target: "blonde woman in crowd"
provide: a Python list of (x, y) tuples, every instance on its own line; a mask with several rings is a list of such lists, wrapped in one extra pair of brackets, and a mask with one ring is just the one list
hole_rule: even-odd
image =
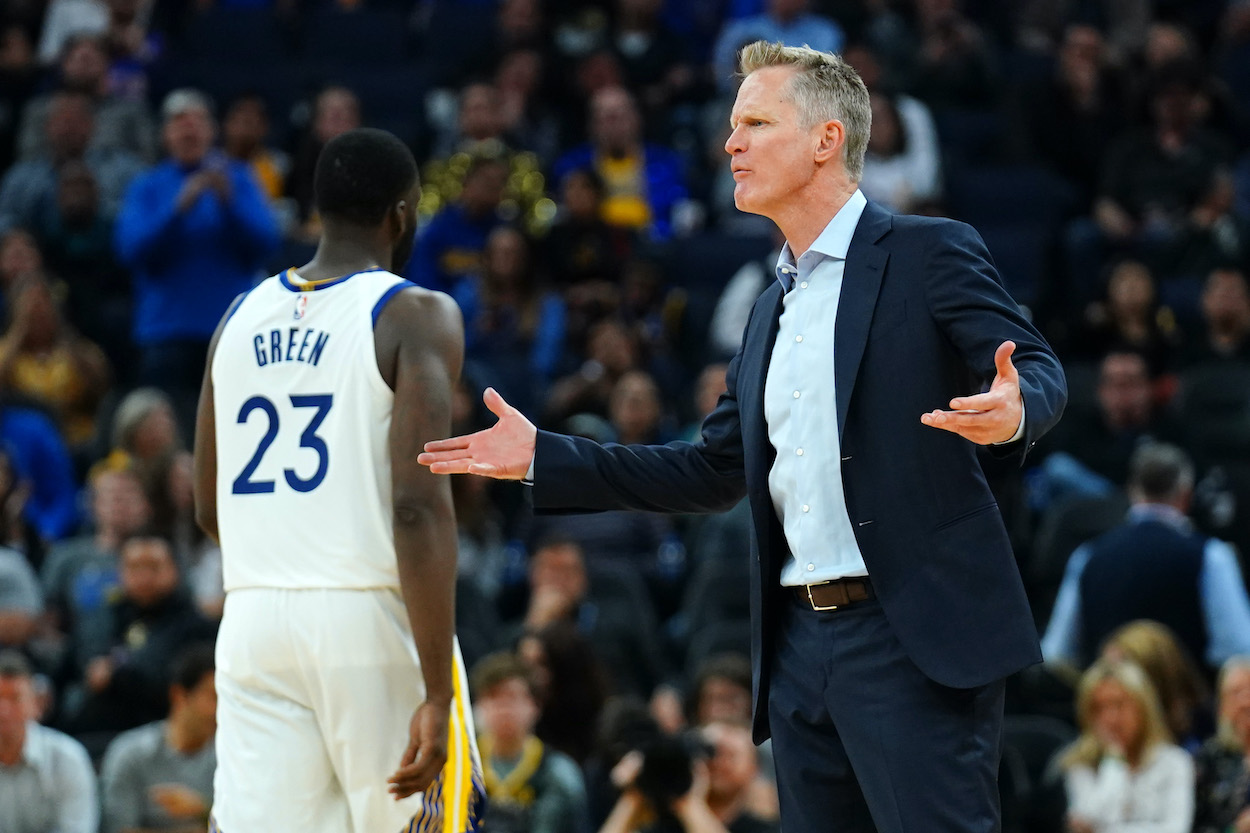
[(1219, 733), (1204, 745), (1196, 757), (1197, 782), (1194, 833), (1250, 833), (1250, 762), (1246, 759), (1250, 746), (1250, 656), (1235, 656), (1226, 661), (1220, 672), (1218, 683), (1219, 707)]
[(1148, 676), (1158, 698), (1164, 719), (1174, 741), (1190, 752), (1196, 752), (1203, 739), (1210, 736), (1214, 727), (1208, 705), (1209, 687), (1192, 658), (1169, 627), (1150, 620), (1137, 620), (1123, 625), (1111, 633), (1102, 647), (1101, 657), (1114, 661), (1129, 661), (1139, 666)]
[(1068, 833), (1189, 833), (1194, 811), (1194, 765), (1188, 753), (1173, 744), (1155, 692), (1146, 674), (1135, 664), (1102, 659), (1084, 674), (1078, 691), (1077, 710), (1082, 734), (1061, 758), (1069, 802)]

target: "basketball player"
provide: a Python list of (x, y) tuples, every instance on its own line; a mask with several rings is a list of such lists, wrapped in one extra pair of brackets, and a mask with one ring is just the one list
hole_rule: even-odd
[(453, 384), (461, 370), (464, 337), (458, 309), (448, 296), (415, 287), (389, 271), (406, 261), (413, 237), (419, 188), (415, 159), (403, 143), (385, 131), (359, 129), (328, 142), (317, 163), (313, 189), (325, 231), (312, 262), (268, 279), (235, 301), (214, 335), (201, 391), (196, 434), (196, 520), (222, 544), (226, 603), (217, 646), (218, 729), (212, 829), (227, 833), (268, 830), (461, 833), (475, 828), (481, 782), (463, 667), (452, 633), (457, 540), (449, 483), (415, 463), (423, 441), (448, 433)]

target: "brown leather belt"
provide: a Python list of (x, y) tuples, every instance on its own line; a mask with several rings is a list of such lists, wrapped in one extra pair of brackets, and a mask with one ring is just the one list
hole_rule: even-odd
[(834, 580), (790, 588), (797, 602), (802, 606), (818, 611), (836, 610), (860, 602), (875, 598), (875, 593), (868, 578), (859, 577)]

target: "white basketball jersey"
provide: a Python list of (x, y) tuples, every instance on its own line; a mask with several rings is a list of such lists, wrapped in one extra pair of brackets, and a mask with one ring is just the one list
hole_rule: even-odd
[(378, 371), (374, 339), (375, 320), (392, 295), (412, 284), (379, 269), (317, 283), (293, 283), (289, 272), (264, 280), (241, 301), (222, 330), (211, 367), (216, 422), (218, 519), (225, 591), (249, 587), (292, 588), (395, 588), (399, 586), (392, 528), (391, 471), (388, 442), (394, 395)]

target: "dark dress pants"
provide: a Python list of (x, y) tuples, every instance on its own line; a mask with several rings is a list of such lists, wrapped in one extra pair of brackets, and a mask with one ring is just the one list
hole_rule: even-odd
[(778, 782), (783, 833), (999, 833), (1000, 817), (997, 781), (1003, 720), (1004, 684), (1001, 680), (975, 689), (952, 689), (933, 682), (916, 667), (902, 649), (877, 600), (868, 600), (834, 611), (816, 612), (789, 597), (782, 605), (769, 692), (769, 714)]

